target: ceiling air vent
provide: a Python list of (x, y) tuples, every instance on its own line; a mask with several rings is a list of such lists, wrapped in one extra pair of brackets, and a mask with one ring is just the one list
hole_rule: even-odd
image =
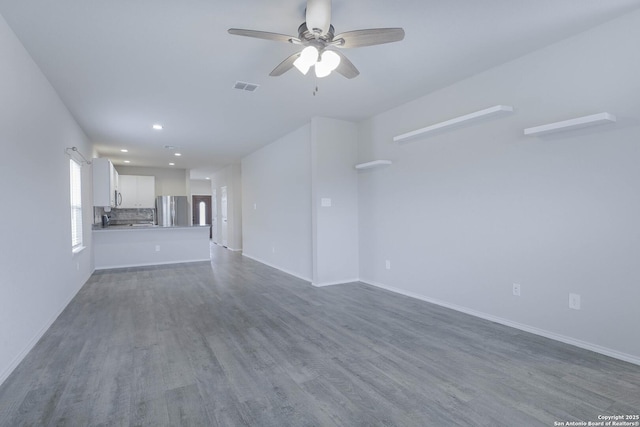
[(234, 86), (234, 89), (243, 90), (251, 92), (255, 91), (259, 86), (260, 85), (245, 82), (237, 81)]

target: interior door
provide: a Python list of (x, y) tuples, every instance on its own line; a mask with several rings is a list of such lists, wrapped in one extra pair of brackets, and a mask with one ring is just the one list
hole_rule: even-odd
[(227, 247), (228, 245), (228, 234), (227, 211), (227, 186), (223, 186), (221, 189), (221, 240), (222, 246)]

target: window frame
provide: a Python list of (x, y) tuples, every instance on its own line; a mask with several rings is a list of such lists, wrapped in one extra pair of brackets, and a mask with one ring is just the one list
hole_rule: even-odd
[(83, 223), (82, 218), (83, 214), (82, 201), (82, 165), (74, 159), (70, 159), (70, 167), (69, 165), (70, 177), (69, 187), (70, 195), (70, 199), (71, 245), (72, 253), (80, 252), (84, 248), (83, 241)]

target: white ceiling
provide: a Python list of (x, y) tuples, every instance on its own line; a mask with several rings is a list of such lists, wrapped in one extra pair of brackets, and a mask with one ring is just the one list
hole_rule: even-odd
[[(404, 27), (407, 36), (403, 42), (343, 51), (362, 73), (351, 81), (337, 74), (316, 81), (311, 72), (305, 77), (294, 69), (279, 77), (269, 77), (269, 72), (297, 49), (295, 45), (228, 35), (227, 28), (236, 27), (295, 35), (304, 18), (305, 0), (54, 0), (0, 0), (0, 12), (41, 68), (101, 155), (109, 157), (118, 165), (129, 158), (131, 165), (165, 167), (173, 160), (178, 168), (192, 169), (192, 178), (201, 178), (290, 132), (316, 115), (358, 121), (572, 35), (640, 7), (640, 0), (333, 0), (332, 23), (338, 33), (356, 29), (382, 27)], [(237, 80), (260, 84), (254, 93), (232, 89)], [(164, 145), (178, 146), (183, 156), (177, 159)], [(166, 128), (155, 132), (150, 126), (158, 121)], [(316, 84), (320, 87), (318, 95), (312, 95)], [(125, 156), (120, 149), (130, 149)]]

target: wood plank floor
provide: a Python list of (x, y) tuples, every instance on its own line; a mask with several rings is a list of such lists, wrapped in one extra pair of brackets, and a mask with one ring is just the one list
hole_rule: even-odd
[(0, 388), (0, 426), (183, 426), (553, 426), (555, 421), (598, 421), (598, 415), (640, 414), (640, 367), (358, 283), (317, 289), (302, 281), (216, 246), (212, 248), (212, 262), (114, 270), (96, 272), (27, 357)]

